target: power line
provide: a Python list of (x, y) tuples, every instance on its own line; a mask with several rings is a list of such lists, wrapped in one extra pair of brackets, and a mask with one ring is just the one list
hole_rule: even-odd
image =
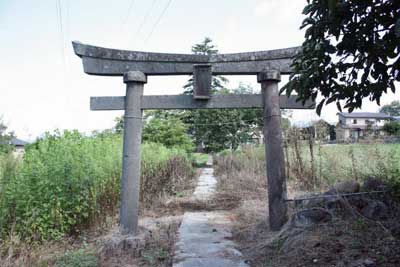
[(61, 48), (62, 58), (64, 70), (64, 75), (66, 71), (66, 61), (65, 57), (64, 40), (64, 35), (63, 24), (62, 11), (61, 0), (56, 0), (57, 17), (58, 21), (59, 28), (61, 41)]
[(57, 15), (59, 28), (60, 32), (62, 48), (63, 55), (64, 57), (64, 33), (63, 29), (62, 12), (61, 2), (60, 0), (56, 0)]
[(123, 28), (125, 28), (127, 26), (129, 18), (130, 18), (131, 11), (134, 5), (135, 1), (136, 0), (131, 0), (130, 5), (129, 4), (127, 15), (124, 21), (123, 22)]
[(247, 124), (255, 124), (257, 123), (253, 120), (243, 120), (234, 122), (233, 121), (229, 122), (213, 123), (183, 123), (184, 125), (189, 126), (215, 126), (230, 125)]
[(173, 0), (169, 0), (167, 4), (161, 14), (158, 18), (156, 22), (153, 26), (149, 34), (145, 39), (145, 43), (147, 43), (147, 42), (153, 33), (155, 29), (161, 20), (161, 19), (164, 15), (166, 12), (172, 1)]
[[(65, 0), (66, 6), (66, 30), (67, 42), (69, 42), (71, 38), (70, 39), (71, 34), (70, 23), (70, 0)], [(68, 57), (68, 54), (67, 55)]]
[[(243, 120), (239, 121), (222, 122), (218, 123), (187, 123), (183, 122), (181, 123), (187, 126), (213, 126), (232, 125), (245, 124), (249, 125), (254, 124), (258, 124), (257, 121), (253, 120)], [(131, 117), (129, 118), (141, 119), (145, 122), (148, 118), (149, 117), (138, 117), (134, 116), (136, 117)]]
[(136, 31), (135, 35), (132, 35), (130, 39), (134, 38), (138, 35), (145, 24), (145, 23), (154, 7), (155, 4), (157, 0), (153, 0), (153, 2), (152, 2), (150, 7), (143, 18), (143, 21), (142, 19), (141, 23)]

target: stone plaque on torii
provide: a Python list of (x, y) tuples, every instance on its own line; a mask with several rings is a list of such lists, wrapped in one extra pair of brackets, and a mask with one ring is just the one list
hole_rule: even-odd
[[(292, 59), (299, 51), (299, 47), (266, 51), (241, 53), (208, 55), (153, 53), (121, 50), (104, 48), (73, 42), (73, 47), (76, 54), (82, 58), (84, 72), (91, 75), (114, 76), (123, 76), (123, 80), (126, 85), (126, 95), (119, 97), (91, 97), (90, 110), (125, 110), (124, 119), (123, 159), (121, 187), (120, 226), (122, 232), (135, 234), (137, 230), (140, 184), (142, 117), (142, 111), (146, 109), (210, 109), (233, 108), (263, 108), (264, 133), (268, 186), (269, 222), (271, 230), (278, 230), (287, 221), (286, 190), (286, 182), (282, 138), (280, 109), (313, 109), (316, 103), (308, 100), (304, 105), (300, 102), (296, 102), (296, 97), (280, 96), (278, 85), (281, 74), (290, 74)], [(143, 88), (149, 75), (189, 75), (193, 74), (194, 84), (193, 95), (175, 95), (143, 96)], [(240, 95), (210, 95), (212, 75), (257, 75), (257, 81), (261, 84), (262, 94)]]

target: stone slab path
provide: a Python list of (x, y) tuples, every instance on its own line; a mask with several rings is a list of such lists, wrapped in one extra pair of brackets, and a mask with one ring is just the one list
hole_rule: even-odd
[[(231, 239), (229, 212), (223, 211), (217, 211), (204, 212), (201, 211), (197, 212), (185, 212), (178, 234), (178, 241), (175, 248), (174, 267), (248, 267), (243, 258), (241, 253), (235, 248), (235, 244)], [(217, 182), (213, 174), (213, 168), (203, 168), (192, 198), (199, 200), (206, 200), (212, 198)]]

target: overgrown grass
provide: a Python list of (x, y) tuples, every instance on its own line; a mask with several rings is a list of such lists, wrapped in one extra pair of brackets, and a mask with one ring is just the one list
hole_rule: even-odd
[[(246, 146), (236, 151), (224, 151), (217, 156), (215, 170), (218, 177), (218, 190), (241, 197), (241, 204), (232, 211), (234, 219), (232, 229), (233, 238), (237, 243), (244, 256), (249, 259), (252, 266), (331, 266), (348, 265), (361, 255), (368, 258), (377, 259), (377, 266), (398, 266), (398, 213), (394, 212), (392, 217), (384, 222), (378, 222), (362, 217), (361, 224), (351, 219), (337, 218), (331, 223), (310, 228), (301, 239), (301, 243), (296, 243), (296, 249), (290, 250), (289, 254), (282, 251), (283, 240), (276, 239), (276, 234), (268, 229), (268, 206), (264, 146), (256, 147)], [(304, 189), (323, 191), (329, 186), (339, 181), (353, 179), (362, 180), (368, 177), (379, 178), (391, 185), (392, 189), (398, 187), (400, 183), (399, 161), (400, 153), (400, 145), (372, 144), (335, 145), (321, 146), (317, 144), (312, 146), (314, 157), (311, 156), (309, 142), (302, 140), (295, 148), (292, 142), (285, 150), (286, 165), (289, 175), (289, 183), (294, 183)], [(390, 210), (397, 206), (394, 201), (390, 200)], [(296, 211), (297, 207), (291, 206), (289, 210), (289, 214)], [(334, 254), (331, 248), (335, 248)]]
[(325, 188), (330, 186), (339, 181), (354, 179), (361, 181), (371, 177), (381, 179), (395, 185), (400, 182), (400, 144), (357, 144), (317, 145), (313, 147), (314, 158), (311, 157), (310, 148), (306, 145), (302, 143), (298, 156), (295, 152), (295, 148), (291, 147), (287, 150), (287, 157), (290, 163), (286, 165), (288, 172), (289, 180), (293, 180), (306, 189)]
[(70, 251), (66, 252), (63, 256), (59, 257), (54, 265), (56, 267), (95, 267), (99, 266), (99, 262), (96, 254), (92, 251), (83, 249), (80, 249), (76, 251)]
[[(326, 145), (313, 145), (313, 152), (314, 156), (312, 160), (309, 146), (305, 142), (300, 144), (297, 148), (291, 145), (285, 150), (286, 168), (288, 180), (294, 182), (302, 188), (310, 190), (317, 189), (324, 189), (338, 182), (353, 179), (361, 181), (370, 177), (381, 179), (395, 186), (400, 183), (400, 144), (348, 144)], [(227, 176), (237, 175), (241, 181), (248, 176), (253, 177), (257, 180), (261, 176), (266, 176), (264, 146), (246, 146), (237, 151), (223, 151), (217, 158), (217, 162), (216, 171)], [(253, 182), (243, 182), (243, 187), (249, 187)], [(240, 176), (237, 173), (244, 172)], [(231, 187), (234, 183), (231, 179)]]
[(195, 174), (190, 157), (185, 150), (178, 148), (170, 148), (168, 149), (159, 144), (149, 143), (142, 146), (142, 159), (141, 192), (141, 201), (145, 206), (149, 206), (153, 200), (164, 195), (180, 195), (182, 191), (188, 189), (187, 186), (191, 183), (187, 181), (194, 178)]
[[(80, 233), (81, 230), (101, 223), (106, 216), (115, 214), (118, 209), (121, 169), (122, 141), (120, 135), (108, 134), (100, 134), (96, 136), (87, 137), (77, 132), (66, 131), (62, 133), (49, 134), (28, 148), (21, 163), (16, 162), (9, 157), (1, 158), (0, 177), (0, 238), (3, 242), (3, 248), (9, 247), (15, 238), (27, 242), (49, 240), (57, 240), (69, 234)], [(141, 199), (142, 203), (147, 204), (161, 194), (172, 194), (180, 190), (184, 183), (178, 182), (193, 177), (194, 173), (189, 157), (185, 151), (173, 148), (168, 149), (158, 144), (146, 144), (142, 145)]]
[(261, 198), (266, 197), (266, 182), (265, 156), (263, 147), (243, 146), (238, 150), (233, 152), (228, 150), (223, 151), (215, 157), (215, 172), (218, 177), (218, 191), (234, 195), (242, 198), (243, 199)]

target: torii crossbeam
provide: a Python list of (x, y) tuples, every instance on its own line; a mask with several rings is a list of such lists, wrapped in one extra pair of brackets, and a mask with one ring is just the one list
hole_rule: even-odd
[[(140, 183), (141, 139), (142, 127), (142, 111), (146, 109), (209, 109), (232, 108), (264, 108), (264, 130), (268, 185), (269, 215), (269, 222), (272, 230), (278, 230), (287, 221), (286, 190), (286, 182), (283, 153), (280, 108), (291, 109), (314, 109), (315, 103), (311, 100), (303, 104), (296, 101), (296, 97), (279, 96), (279, 90), (278, 85), (281, 74), (290, 74), (292, 59), (299, 51), (299, 47), (266, 51), (229, 54), (205, 55), (154, 53), (111, 49), (87, 45), (77, 42), (73, 42), (74, 51), (82, 60), (85, 73), (93, 75), (112, 76), (122, 76), (126, 87), (126, 96), (116, 97), (91, 97), (91, 110), (125, 110), (124, 123), (123, 166), (121, 182), (120, 228), (122, 232), (135, 234), (137, 230)], [(194, 75), (194, 95), (177, 95), (143, 96), (143, 88), (149, 75)], [(263, 94), (255, 95), (210, 95), (211, 75), (257, 75), (257, 81), (261, 84)]]

